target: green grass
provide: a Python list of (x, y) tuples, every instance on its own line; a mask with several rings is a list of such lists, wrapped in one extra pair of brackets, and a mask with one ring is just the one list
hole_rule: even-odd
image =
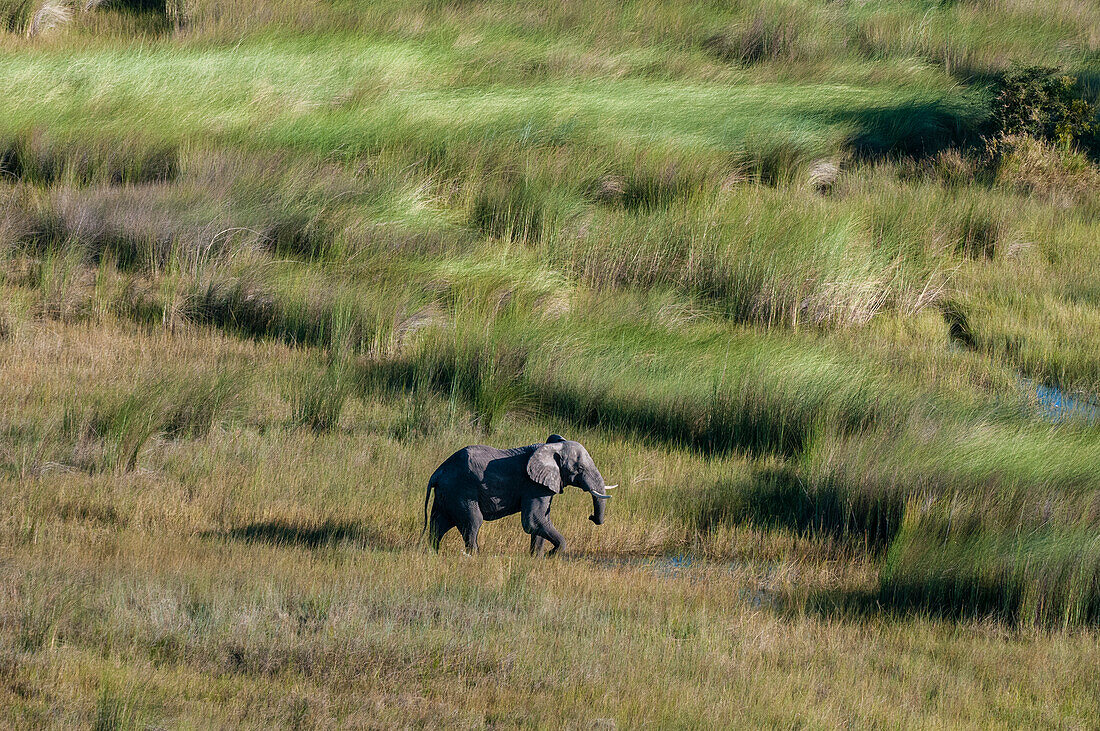
[[(64, 140), (85, 138), (128, 139), (136, 127), (160, 143), (202, 141), (259, 148), (288, 147), (324, 154), (354, 155), (392, 148), (424, 146), (437, 149), (474, 144), (513, 151), (584, 147), (662, 150), (669, 154), (754, 155), (779, 148), (797, 160), (828, 154), (849, 138), (866, 136), (879, 146), (950, 123), (975, 124), (972, 106), (942, 76), (929, 71), (918, 85), (757, 82), (742, 84), (640, 79), (557, 79), (522, 85), (444, 83), (456, 62), (452, 53), (433, 54), (412, 43), (340, 38), (255, 41), (231, 47), (101, 49), (0, 55), (1, 90), (13, 105), (0, 124), (10, 135), (32, 130)], [(58, 91), (55, 98), (40, 93), (42, 87)]]
[(1044, 626), (1070, 626), (1096, 623), (1097, 571), (1096, 538), (1094, 530), (1071, 532), (1037, 526), (1023, 533), (991, 535), (965, 528), (955, 528), (949, 523), (938, 530), (914, 518), (903, 530), (892, 547), (883, 572), (881, 592), (884, 602), (902, 607), (915, 606), (950, 616), (969, 615), (1000, 617), (1012, 622)]

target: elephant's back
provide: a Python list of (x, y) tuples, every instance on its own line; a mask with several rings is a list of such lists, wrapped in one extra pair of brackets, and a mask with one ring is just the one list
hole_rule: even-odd
[(442, 484), (454, 479), (467, 480), (471, 478), (479, 481), (483, 479), (486, 467), (492, 461), (508, 455), (515, 450), (503, 450), (483, 445), (471, 445), (458, 450), (442, 463), (433, 476), (432, 481)]

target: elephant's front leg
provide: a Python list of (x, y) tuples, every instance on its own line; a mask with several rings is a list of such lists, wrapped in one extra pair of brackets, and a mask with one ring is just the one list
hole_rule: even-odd
[[(546, 539), (540, 534), (536, 532), (531, 533), (530, 554), (533, 556), (538, 556), (542, 554), (544, 544)], [(548, 519), (553, 497), (551, 497), (547, 504), (545, 513), (547, 518)]]
[(532, 549), (535, 545), (534, 538), (540, 538), (550, 541), (554, 548), (548, 554), (552, 556), (565, 551), (566, 544), (564, 538), (551, 523), (548, 516), (551, 496), (541, 496), (525, 499), (521, 506), (521, 519), (524, 530), (533, 536)]

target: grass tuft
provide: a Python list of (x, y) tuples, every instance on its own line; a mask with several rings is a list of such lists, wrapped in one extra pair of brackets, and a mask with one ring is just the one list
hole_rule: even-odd
[(337, 428), (346, 403), (352, 393), (351, 371), (344, 361), (334, 359), (318, 368), (312, 364), (294, 373), (287, 387), (287, 397), (290, 402), (293, 424), (307, 427), (318, 433), (325, 433)]
[(787, 11), (773, 10), (759, 12), (746, 27), (740, 30), (729, 30), (709, 36), (702, 45), (706, 50), (722, 61), (750, 65), (768, 61), (797, 61), (800, 51), (798, 43), (801, 31), (800, 23)]
[(1082, 152), (1060, 148), (1029, 136), (1001, 137), (992, 142), (990, 153), (996, 163), (995, 183), (1022, 195), (1044, 198), (1063, 208), (1091, 200), (1100, 185), (1100, 169)]
[(472, 203), (469, 215), (470, 224), (477, 230), (495, 238), (510, 240), (536, 242), (540, 239), (543, 225), (543, 206), (538, 192), (526, 180), (512, 184), (491, 185), (477, 194)]
[(171, 182), (179, 175), (179, 154), (175, 145), (131, 136), (121, 139), (110, 139), (69, 141), (39, 132), (10, 137), (7, 144), (0, 144), (0, 170), (7, 177), (41, 185), (66, 184), (78, 186), (102, 185), (115, 186)]
[(118, 472), (128, 472), (133, 470), (144, 447), (161, 430), (165, 387), (162, 381), (151, 381), (140, 385), (133, 390), (117, 392), (102, 392), (90, 403), (82, 407), (71, 407), (66, 414), (66, 429), (78, 437), (78, 459), (89, 470), (109, 469)]
[(251, 374), (246, 371), (235, 371), (221, 369), (211, 374), (206, 374), (174, 385), (162, 419), (162, 428), (168, 437), (193, 439), (204, 437), (223, 420), (230, 418), (242, 399), (243, 394), (251, 384)]
[(92, 724), (93, 731), (124, 731), (141, 728), (145, 726), (140, 717), (133, 693), (133, 689), (123, 690), (116, 688), (114, 682), (105, 680), (101, 683), (97, 700), (94, 720)]
[(222, 370), (185, 379), (169, 376), (149, 377), (130, 389), (121, 385), (102, 389), (78, 403), (71, 403), (65, 408), (62, 430), (76, 440), (75, 455), (77, 463), (90, 472), (107, 471), (126, 473), (135, 469), (142, 452), (153, 438), (162, 434), (176, 439), (205, 437), (215, 425), (230, 417), (250, 378), (246, 372)]

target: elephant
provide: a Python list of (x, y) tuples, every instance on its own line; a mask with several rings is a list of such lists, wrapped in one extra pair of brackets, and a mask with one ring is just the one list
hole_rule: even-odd
[[(563, 554), (567, 543), (548, 518), (551, 502), (569, 484), (591, 493), (594, 513), (588, 518), (597, 525), (604, 523), (609, 490), (617, 485), (607, 485), (583, 444), (552, 434), (545, 443), (504, 450), (482, 445), (468, 446), (454, 453), (438, 467), (429, 480), (424, 505), (424, 531), (429, 531), (431, 547), (437, 551), (444, 534), (456, 526), (464, 539), (466, 552), (474, 556), (478, 550), (478, 533), (483, 521), (499, 519), (520, 512), (523, 530), (531, 536), (530, 551), (533, 556), (541, 554), (545, 540), (554, 545), (549, 555)], [(433, 488), (436, 494), (429, 519), (428, 506)]]

